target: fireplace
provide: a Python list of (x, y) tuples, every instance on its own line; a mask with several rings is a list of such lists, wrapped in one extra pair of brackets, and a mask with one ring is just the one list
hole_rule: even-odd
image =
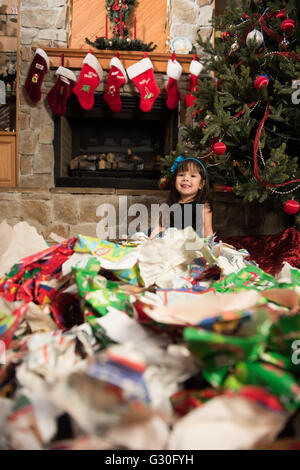
[(178, 110), (170, 111), (166, 105), (166, 99), (158, 97), (155, 102), (151, 111), (147, 113), (140, 111), (140, 97), (134, 95), (121, 97), (122, 103), (122, 110), (117, 113), (112, 112), (103, 98), (103, 94), (96, 93), (94, 107), (89, 112), (82, 108), (76, 96), (72, 94), (67, 103), (67, 111), (65, 116), (55, 118), (54, 145), (55, 166), (54, 164), (55, 186), (60, 187), (112, 187), (122, 189), (157, 189), (157, 181), (160, 176), (160, 156), (167, 154), (176, 147), (178, 136)]

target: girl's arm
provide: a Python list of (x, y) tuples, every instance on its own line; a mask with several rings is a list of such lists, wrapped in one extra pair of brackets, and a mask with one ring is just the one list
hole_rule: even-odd
[(204, 236), (205, 238), (209, 236), (213, 235), (212, 220), (212, 211), (209, 204), (205, 202), (204, 207)]
[(156, 235), (164, 230), (163, 227), (162, 228), (160, 224), (158, 227), (157, 227), (150, 233), (149, 238), (149, 239), (153, 239)]

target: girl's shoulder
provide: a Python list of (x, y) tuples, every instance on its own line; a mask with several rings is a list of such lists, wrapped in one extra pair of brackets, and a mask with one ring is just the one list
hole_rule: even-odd
[(212, 202), (210, 198), (198, 197), (200, 198), (196, 198), (193, 202), (193, 204), (203, 204), (205, 209), (211, 211), (212, 211)]

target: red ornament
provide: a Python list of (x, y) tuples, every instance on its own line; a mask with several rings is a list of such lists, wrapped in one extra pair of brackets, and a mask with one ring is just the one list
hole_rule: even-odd
[(286, 18), (286, 11), (280, 11), (276, 14), (276, 18), (282, 20), (285, 18)]
[(222, 33), (222, 37), (223, 41), (225, 41), (229, 38), (231, 37), (230, 33), (226, 31)]
[(268, 86), (269, 82), (269, 79), (267, 75), (259, 75), (261, 76), (257, 77), (254, 83), (254, 85), (256, 89), (260, 89), (263, 86)]
[(296, 214), (299, 210), (299, 203), (296, 201), (292, 199), (290, 200), (288, 200), (284, 205), (284, 210), (288, 215), (292, 215)]
[(221, 186), (221, 190), (224, 192), (233, 192), (233, 188), (228, 186)]
[(203, 121), (200, 123), (200, 128), (203, 129), (207, 127), (206, 123)]
[(226, 148), (227, 148), (225, 144), (222, 142), (216, 142), (218, 143), (214, 144), (213, 148), (214, 152), (218, 155), (222, 155), (223, 154), (226, 152)]
[(294, 32), (295, 26), (295, 22), (291, 19), (287, 19), (282, 22), (281, 27), (282, 33), (283, 31), (286, 35), (290, 35)]
[(166, 190), (170, 188), (170, 182), (168, 178), (167, 177), (163, 177), (159, 179), (158, 184), (158, 188), (161, 190)]
[(216, 86), (217, 84), (217, 90), (220, 91), (221, 91), (222, 87), (221, 86), (224, 80), (225, 79), (218, 79), (217, 82)]

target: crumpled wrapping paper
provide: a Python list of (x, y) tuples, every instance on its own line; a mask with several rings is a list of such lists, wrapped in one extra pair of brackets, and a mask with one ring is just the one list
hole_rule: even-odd
[[(247, 261), (247, 252), (214, 241), (213, 237), (203, 240), (188, 228), (183, 231), (169, 230), (160, 238), (150, 240), (144, 236), (126, 246), (81, 236), (62, 243), (17, 265), (0, 281), (2, 307), (5, 311), (5, 328), (4, 332), (9, 336), (6, 364), (0, 370), (0, 422), (5, 432), (0, 433), (0, 447), (16, 449), (78, 448), (105, 449), (249, 449), (272, 443), (300, 402), (298, 369), (291, 359), (292, 344), (300, 335), (300, 316), (298, 312), (300, 271), (286, 264), (277, 279), (263, 273), (254, 263)], [(60, 415), (68, 416), (72, 439), (67, 435), (54, 442)], [(6, 299), (22, 299), (14, 304)]]
[(4, 221), (0, 223), (0, 238), (1, 242), (0, 249), (0, 277), (12, 267), (16, 263), (24, 258), (47, 248), (48, 246), (43, 237), (38, 234), (36, 229), (28, 224), (27, 222), (20, 222), (12, 227)]
[(286, 414), (276, 414), (268, 410), (264, 409), (259, 405), (241, 397), (231, 397), (221, 396), (212, 399), (201, 407), (192, 411), (176, 423), (170, 435), (168, 448), (174, 450), (245, 450), (271, 443), (284, 426), (286, 419)]
[(146, 242), (140, 246), (138, 258), (141, 276), (146, 286), (154, 284), (163, 288), (169, 288), (174, 286), (174, 277), (186, 272), (188, 265), (197, 256), (204, 245), (203, 241), (198, 236), (190, 226), (181, 231), (168, 231), (164, 238), (157, 238)]

